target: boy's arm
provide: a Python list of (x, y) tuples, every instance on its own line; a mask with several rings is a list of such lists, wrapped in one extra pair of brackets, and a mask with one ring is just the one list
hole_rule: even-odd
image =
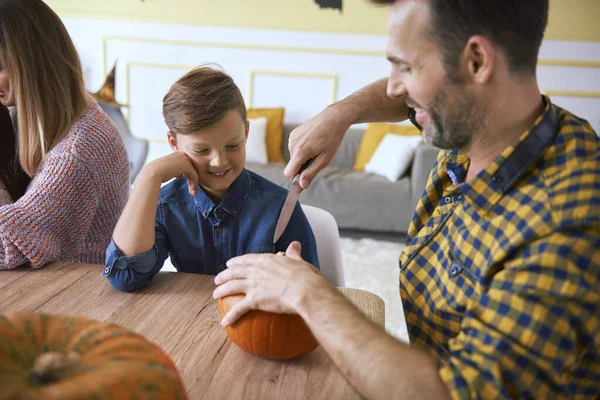
[(106, 276), (113, 287), (121, 291), (130, 292), (147, 286), (161, 269), (170, 252), (170, 244), (167, 238), (166, 231), (161, 223), (164, 219), (159, 215), (156, 222), (155, 231), (155, 243), (151, 249), (146, 252), (139, 254), (127, 256), (123, 255), (112, 239), (106, 253), (106, 260), (103, 274)]
[(140, 173), (130, 197), (113, 233), (113, 242), (124, 256), (134, 255), (144, 253), (152, 249), (155, 242), (155, 224), (158, 200), (161, 184), (176, 177), (187, 176), (190, 194), (195, 195), (198, 187), (198, 175), (188, 157), (182, 152), (175, 152), (145, 166)]
[(318, 269), (320, 269), (320, 265), (318, 260), (316, 240), (307, 218), (298, 201), (293, 212), (287, 227), (276, 244), (276, 251), (281, 251), (285, 252), (289, 245), (294, 241), (300, 242), (302, 246), (301, 254), (303, 259)]
[(182, 152), (177, 152), (159, 159), (145, 166), (140, 173), (131, 196), (118, 222), (106, 254), (105, 267), (103, 273), (109, 280), (113, 287), (123, 291), (132, 291), (147, 285), (159, 271), (168, 255), (170, 247), (165, 230), (161, 223), (162, 218), (157, 218), (157, 207), (161, 184), (170, 180), (175, 177), (186, 176), (190, 193), (196, 196), (198, 185), (198, 175), (189, 158)]

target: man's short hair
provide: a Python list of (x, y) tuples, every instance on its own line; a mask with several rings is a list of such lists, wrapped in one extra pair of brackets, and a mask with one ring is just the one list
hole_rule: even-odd
[(241, 92), (230, 76), (221, 70), (206, 66), (202, 66), (193, 69), (174, 83), (163, 99), (163, 116), (168, 127), (172, 134), (193, 134), (220, 121), (226, 113), (232, 110), (238, 111), (243, 121), (247, 120), (247, 111)]
[[(539, 50), (547, 23), (548, 17), (549, 0), (429, 0), (431, 15), (431, 32), (442, 52), (444, 64), (450, 72), (456, 69), (460, 55), (468, 39), (474, 35), (484, 35), (496, 45), (502, 48), (507, 58), (509, 70), (514, 73), (521, 74), (535, 74)], [(377, 4), (394, 4), (397, 0), (370, 0)]]

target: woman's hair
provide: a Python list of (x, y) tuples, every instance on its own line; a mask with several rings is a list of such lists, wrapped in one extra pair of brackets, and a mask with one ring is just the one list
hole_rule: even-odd
[(67, 31), (59, 17), (41, 0), (0, 0), (0, 69), (4, 71), (10, 83), (10, 92), (6, 96), (14, 99), (16, 110), (15, 122), (18, 133), (19, 161), (22, 167), (29, 175), (33, 175), (45, 154), (54, 148), (65, 136), (74, 123), (81, 117), (87, 108), (87, 103), (80, 61), (75, 47)]
[(10, 195), (13, 201), (17, 201), (25, 192), (28, 185), (31, 179), (23, 170), (18, 162), (15, 133), (9, 111), (6, 107), (0, 105), (0, 180)]
[(223, 71), (207, 66), (202, 66), (193, 69), (173, 84), (163, 99), (163, 116), (168, 127), (172, 134), (191, 134), (214, 124), (223, 118), (228, 111), (235, 110), (239, 112), (243, 122), (247, 117), (247, 112), (241, 92), (230, 76)]

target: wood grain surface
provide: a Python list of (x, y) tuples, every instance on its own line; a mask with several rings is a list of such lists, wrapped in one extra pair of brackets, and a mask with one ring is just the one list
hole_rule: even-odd
[[(360, 397), (335, 367), (321, 347), (310, 353), (297, 359), (283, 362), (264, 359), (246, 353), (228, 340), (224, 329), (220, 326), (216, 300), (211, 297), (214, 289), (213, 276), (169, 272), (160, 273), (148, 287), (134, 293), (125, 293), (114, 290), (103, 276), (101, 265), (65, 263), (56, 263), (36, 270), (22, 268), (9, 271), (0, 271), (0, 313), (31, 311), (85, 317), (121, 325), (143, 335), (161, 347), (175, 362), (191, 399), (355, 399)], [(374, 294), (359, 289), (340, 289), (366, 316), (384, 328), (384, 302)]]

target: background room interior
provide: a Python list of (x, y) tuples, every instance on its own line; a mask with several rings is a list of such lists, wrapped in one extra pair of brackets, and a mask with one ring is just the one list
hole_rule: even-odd
[[(166, 141), (167, 128), (161, 113), (162, 99), (172, 83), (194, 66), (215, 62), (232, 76), (242, 91), (249, 109), (283, 108), (284, 132), (304, 122), (329, 104), (343, 98), (367, 84), (387, 75), (389, 66), (385, 57), (387, 9), (374, 7), (364, 0), (344, 0), (342, 9), (320, 6), (316, 0), (241, 0), (219, 1), (197, 0), (46, 0), (64, 22), (80, 53), (86, 86), (89, 92), (97, 92), (115, 65), (115, 97), (131, 135), (149, 142), (145, 163), (172, 152)], [(418, 153), (417, 147), (404, 142), (399, 146), (414, 149), (406, 154), (407, 161), (400, 177), (387, 173), (398, 166), (384, 163), (389, 156), (381, 151), (382, 163), (372, 165), (374, 173), (356, 168), (356, 157), (360, 156), (366, 124), (354, 125), (352, 142), (345, 144), (346, 160), (340, 160), (332, 179), (343, 176), (348, 186), (355, 188), (356, 196), (365, 191), (376, 199), (379, 186), (388, 203), (372, 207), (389, 221), (397, 211), (400, 215), (396, 225), (370, 227), (345, 218), (355, 212), (348, 203), (351, 197), (334, 183), (324, 188), (318, 200), (306, 191), (299, 200), (322, 208), (335, 215), (340, 228), (342, 256), (347, 286), (368, 290), (382, 297), (386, 303), (386, 326), (389, 332), (406, 339), (399, 295), (389, 283), (398, 279), (397, 259), (402, 247), (403, 227), (407, 227), (414, 208), (414, 197), (420, 195), (422, 179), (418, 179), (417, 162), (431, 166), (432, 159)], [(596, 23), (600, 12), (600, 0), (550, 0), (549, 23), (540, 53), (537, 74), (540, 87), (555, 103), (588, 120), (596, 131), (600, 132), (600, 26)], [(258, 172), (282, 185), (289, 183), (281, 173), (283, 161), (263, 157), (256, 162), (263, 165)], [(390, 129), (382, 131), (371, 147), (369, 157), (375, 157), (378, 145)], [(395, 199), (387, 195), (395, 190), (406, 195)]]

